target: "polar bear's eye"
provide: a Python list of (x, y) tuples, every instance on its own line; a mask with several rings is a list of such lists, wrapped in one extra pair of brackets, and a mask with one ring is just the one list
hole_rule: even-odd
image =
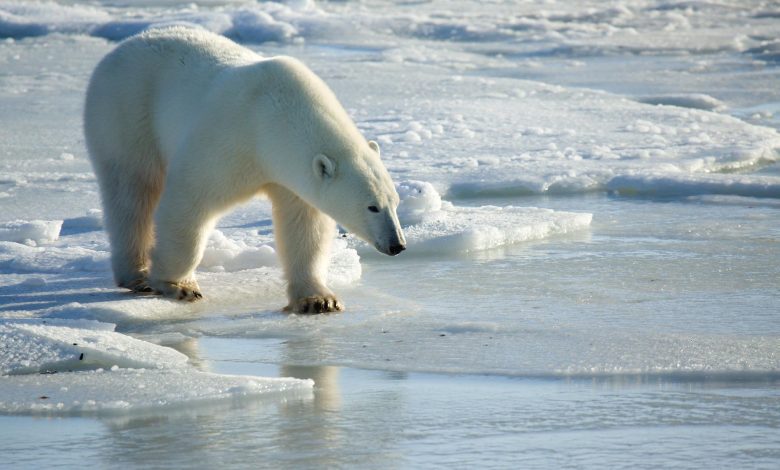
[(370, 212), (377, 213), (379, 212), (379, 210), (377, 206), (372, 206), (374, 205), (370, 206), (369, 205), (368, 209)]

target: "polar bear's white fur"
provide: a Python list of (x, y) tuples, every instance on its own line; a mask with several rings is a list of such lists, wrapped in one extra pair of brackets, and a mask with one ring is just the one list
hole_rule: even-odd
[(365, 140), (328, 87), (317, 76), (297, 60), (287, 57), (264, 58), (220, 36), (193, 28), (175, 27), (148, 31), (123, 42), (99, 63), (90, 81), (85, 105), (85, 133), (89, 153), (99, 182), (112, 253), (112, 265), (117, 285), (141, 292), (152, 292), (179, 299), (194, 300), (202, 296), (193, 274), (202, 257), (205, 241), (219, 216), (235, 204), (262, 192), (271, 199), (277, 247), (288, 283), (289, 311), (314, 312), (341, 310), (342, 305), (324, 282), (336, 221), (383, 252), (393, 255), (404, 249), (405, 241), (396, 213), (399, 199), (389, 175), (381, 161), (377, 144)]

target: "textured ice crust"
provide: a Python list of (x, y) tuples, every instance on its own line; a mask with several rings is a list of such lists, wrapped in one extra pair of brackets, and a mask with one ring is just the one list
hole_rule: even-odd
[(592, 213), (576, 213), (531, 207), (496, 206), (460, 207), (442, 199), (431, 183), (411, 180), (398, 183), (397, 188), (401, 200), (398, 210), (400, 220), (404, 228), (410, 254), (435, 253), (439, 254), (465, 253), (491, 249), (528, 241), (532, 241), (585, 229), (591, 224)]
[(450, 204), (444, 204), (440, 215), (405, 229), (410, 252), (425, 253), (464, 253), (491, 249), (519, 243), (543, 239), (553, 235), (558, 235), (585, 229), (591, 224), (592, 214), (584, 213), (574, 213), (531, 207), (496, 206), (468, 207), (457, 207)]
[(115, 325), (86, 320), (36, 320), (0, 320), (0, 413), (57, 413), (122, 412), (160, 406), (172, 406), (292, 391), (299, 394), (309, 392), (314, 383), (305, 380), (240, 376), (228, 376), (197, 371), (189, 365), (187, 356), (172, 349), (136, 339), (113, 331)]
[(37, 4), (28, 2), (9, 1), (4, 4), (0, 24), (0, 37), (23, 38), (57, 33), (64, 34), (83, 34), (114, 40), (120, 40), (149, 28), (178, 24), (200, 27), (248, 42), (288, 41), (298, 36), (298, 29), (288, 20), (298, 16), (294, 10), (278, 3), (250, 8), (223, 10), (200, 11), (195, 4), (178, 9), (165, 9), (149, 13), (138, 9), (138, 14), (128, 18), (113, 15), (108, 11), (95, 6), (59, 5), (52, 3)]
[(175, 369), (125, 369), (114, 367), (108, 370), (100, 369), (62, 374), (46, 374), (6, 377), (0, 376), (0, 414), (47, 414), (66, 415), (134, 413), (157, 407), (173, 408), (244, 399), (252, 397), (281, 395), (279, 399), (312, 399), (313, 381), (288, 378), (268, 378), (224, 375), (179, 368)]
[(0, 375), (9, 375), (66, 372), (76, 370), (118, 367), (145, 368), (183, 367), (187, 362), (187, 356), (172, 349), (151, 344), (113, 331), (114, 325), (92, 321), (59, 321), (51, 320), (0, 320), (0, 341), (2, 352), (0, 359)]
[(699, 195), (725, 195), (758, 198), (780, 198), (780, 178), (771, 176), (717, 175), (704, 174), (700, 175), (651, 175), (629, 175), (613, 178), (607, 185), (608, 190), (624, 195), (694, 196)]

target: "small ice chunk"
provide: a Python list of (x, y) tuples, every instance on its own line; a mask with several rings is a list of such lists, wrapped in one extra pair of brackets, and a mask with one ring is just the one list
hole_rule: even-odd
[(29, 244), (42, 244), (55, 241), (59, 238), (60, 232), (63, 222), (62, 220), (52, 220), (48, 221), (42, 220), (25, 221), (20, 220), (0, 224), (0, 241), (6, 241)]
[(429, 215), (437, 212), (441, 210), (442, 204), (441, 197), (431, 183), (421, 181), (410, 180), (401, 182), (395, 185), (401, 201), (398, 210), (398, 216), (402, 225), (405, 226), (421, 222)]

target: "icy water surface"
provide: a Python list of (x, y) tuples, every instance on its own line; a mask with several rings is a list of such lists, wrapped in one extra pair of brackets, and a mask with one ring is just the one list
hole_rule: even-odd
[(312, 398), (301, 400), (264, 400), (170, 411), (166, 413), (97, 418), (54, 418), (0, 417), (0, 435), (3, 439), (4, 464), (12, 468), (38, 468), (56, 463), (62, 466), (202, 468), (213, 466), (242, 466), (256, 468), (400, 468), (580, 468), (584, 467), (689, 468), (732, 466), (773, 469), (780, 452), (776, 431), (779, 424), (777, 380), (683, 379), (664, 377), (614, 377), (583, 379), (544, 379), (370, 371), (332, 366), (277, 366), (242, 361), (242, 344), (224, 345), (220, 339), (210, 346), (234, 352), (227, 358), (210, 362), (215, 369), (230, 373), (275, 374), (312, 378), (318, 383)]
[(530, 205), (592, 211), (595, 215), (591, 231), (472, 256), (393, 260), (367, 256), (361, 286), (343, 292), (350, 311), (330, 317), (286, 317), (273, 310), (227, 311), (188, 321), (123, 327), (142, 337), (183, 333), (193, 338), (174, 345), (203, 370), (228, 374), (312, 378), (316, 384), (313, 394), (246, 399), (130, 414), (102, 414), (85, 418), (0, 417), (0, 434), (5, 462), (13, 468), (35, 468), (55, 460), (66, 467), (84, 464), (179, 467), (232, 464), (273, 468), (318, 466), (363, 468), (432, 467), (588, 467), (693, 468), (730, 466), (773, 469), (780, 457), (780, 379), (775, 368), (780, 326), (776, 320), (779, 251), (776, 204), (763, 200), (697, 198), (669, 200), (629, 199), (594, 195), (523, 200)]

